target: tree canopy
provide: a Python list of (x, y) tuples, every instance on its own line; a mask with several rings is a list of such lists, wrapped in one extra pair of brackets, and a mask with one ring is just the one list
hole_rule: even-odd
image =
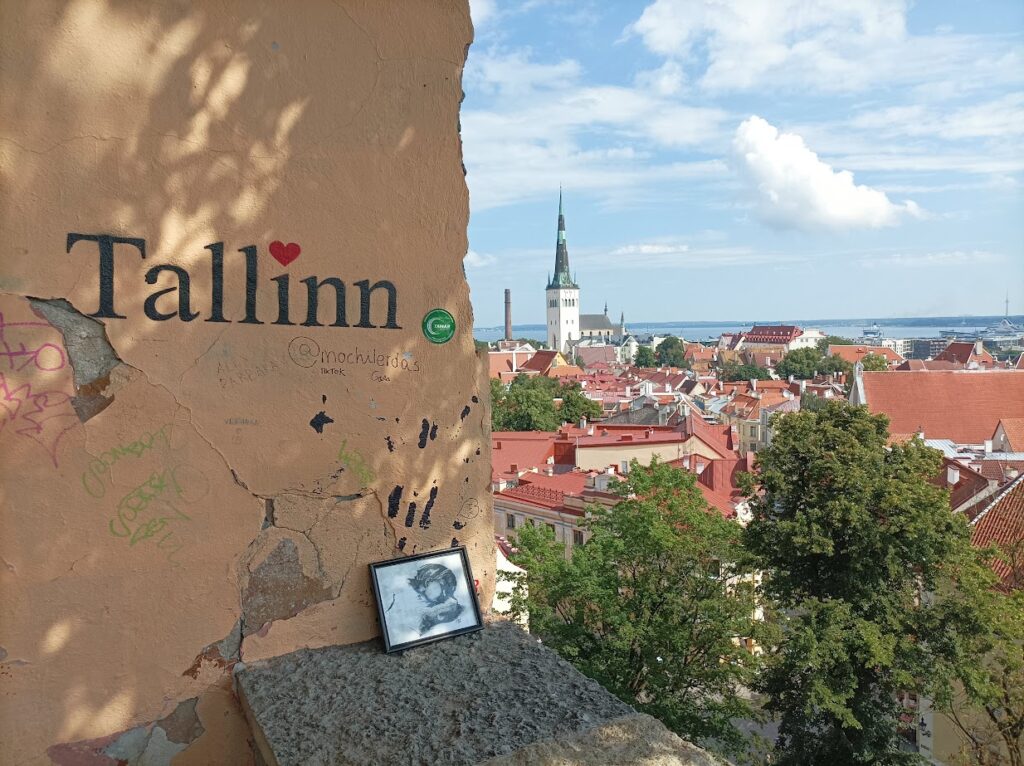
[[(554, 431), (564, 422), (575, 422), (584, 416), (589, 420), (600, 418), (602, 411), (600, 403), (587, 398), (577, 382), (560, 384), (558, 380), (542, 376), (518, 375), (507, 389), (499, 380), (491, 379), (491, 401), (492, 431)], [(555, 399), (562, 399), (561, 407), (556, 406)]]
[(812, 379), (816, 373), (826, 374), (833, 372), (840, 372), (848, 374), (852, 371), (852, 365), (838, 357), (823, 356), (817, 349), (805, 348), (789, 352), (776, 366), (776, 372), (780, 377), (787, 378), (791, 375), (798, 379)]
[(685, 358), (685, 345), (682, 340), (674, 336), (667, 336), (657, 347), (654, 352), (655, 357), (659, 365), (688, 369), (690, 368), (690, 364)]
[(756, 365), (748, 364), (743, 364), (730, 360), (722, 365), (719, 372), (719, 378), (724, 381), (728, 382), (749, 380), (753, 379), (762, 380), (767, 380), (771, 379), (771, 374), (767, 369)]
[(643, 368), (651, 368), (657, 366), (657, 361), (653, 350), (647, 346), (640, 346), (637, 350), (634, 361), (635, 366)]
[(780, 608), (782, 637), (756, 687), (767, 696), (767, 708), (779, 716), (778, 764), (883, 764), (907, 762), (910, 756), (899, 748), (897, 691), (930, 692), (937, 677), (954, 675), (970, 654), (966, 639), (979, 625), (977, 606), (991, 581), (970, 543), (966, 522), (950, 512), (947, 492), (930, 481), (941, 469), (941, 455), (918, 440), (887, 446), (887, 419), (843, 402), (829, 401), (821, 410), (776, 416), (772, 445), (758, 453), (758, 492), (751, 492), (752, 518), (743, 539), (765, 577), (765, 595)]
[(884, 356), (879, 354), (867, 353), (860, 361), (865, 371), (885, 371), (889, 369), (888, 362)]
[(662, 720), (670, 729), (693, 741), (712, 739), (738, 748), (745, 739), (732, 720), (751, 714), (747, 701), (736, 693), (737, 686), (751, 681), (756, 659), (736, 642), (737, 637), (757, 635), (764, 625), (754, 622), (752, 592), (740, 554), (740, 526), (709, 509), (695, 483), (695, 475), (655, 461), (647, 468), (633, 461), (627, 478), (611, 488), (621, 499), (612, 509), (594, 505), (585, 526), (592, 535), (584, 547), (576, 546), (570, 561), (547, 528), (525, 527), (518, 532), (514, 561), (528, 572), (518, 580), (512, 600), (513, 613), (529, 616), (530, 631), (584, 672), (631, 705)]

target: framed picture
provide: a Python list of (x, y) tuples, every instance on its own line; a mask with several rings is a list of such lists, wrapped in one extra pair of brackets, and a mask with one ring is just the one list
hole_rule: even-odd
[(389, 653), (445, 638), (481, 630), (483, 623), (466, 549), (461, 547), (447, 549), (370, 564), (370, 573), (378, 609), (385, 651)]

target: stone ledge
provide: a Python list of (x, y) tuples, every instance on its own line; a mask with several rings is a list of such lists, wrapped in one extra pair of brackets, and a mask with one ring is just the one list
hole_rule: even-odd
[[(390, 655), (382, 654), (378, 642), (300, 651), (238, 668), (236, 676), (239, 697), (268, 766), (365, 766), (383, 764), (456, 764), (599, 763), (701, 764), (717, 763), (676, 737), (653, 719), (640, 715), (514, 625), (500, 622), (489, 624), (484, 631)], [(622, 753), (628, 760), (584, 760), (602, 753)], [(676, 752), (697, 754), (707, 760), (665, 760)]]

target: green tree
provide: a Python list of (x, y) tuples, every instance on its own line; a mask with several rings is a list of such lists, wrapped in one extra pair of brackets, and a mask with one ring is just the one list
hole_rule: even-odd
[(817, 346), (820, 355), (824, 356), (827, 353), (828, 345), (855, 345), (855, 340), (833, 335), (829, 335), (818, 341)]
[(812, 379), (815, 374), (841, 373), (848, 374), (852, 373), (852, 365), (838, 356), (823, 356), (821, 352), (815, 349), (806, 348), (789, 352), (775, 368), (780, 377), (787, 378), (791, 375), (798, 379)]
[(737, 687), (750, 681), (756, 660), (735, 642), (736, 637), (756, 635), (761, 626), (753, 621), (753, 592), (742, 577), (747, 571), (739, 561), (741, 527), (708, 508), (695, 484), (695, 475), (654, 461), (646, 468), (633, 461), (627, 479), (612, 486), (621, 499), (611, 510), (597, 505), (585, 525), (592, 535), (585, 546), (575, 548), (571, 560), (566, 561), (564, 545), (556, 542), (548, 529), (527, 527), (517, 533), (518, 554), (512, 559), (528, 573), (518, 578), (512, 600), (513, 613), (529, 616), (530, 630), (574, 665), (635, 708), (659, 718), (672, 730), (691, 740), (713, 739), (738, 749), (744, 739), (733, 720), (750, 715), (750, 705), (737, 693)]
[(574, 382), (563, 384), (559, 393), (562, 400), (562, 404), (559, 412), (561, 420), (574, 424), (584, 417), (589, 421), (601, 418), (603, 411), (600, 403), (587, 397), (583, 392), (579, 383)]
[(774, 420), (773, 444), (758, 454), (759, 492), (750, 492), (752, 518), (743, 539), (765, 577), (765, 593), (781, 610), (782, 641), (769, 659), (756, 687), (767, 696), (767, 708), (779, 716), (778, 764), (889, 764), (921, 761), (899, 749), (897, 691), (928, 691), (940, 668), (966, 663), (965, 646), (956, 637), (970, 634), (978, 622), (972, 602), (985, 578), (963, 518), (950, 513), (947, 492), (931, 482), (941, 469), (941, 455), (918, 440), (887, 447), (888, 420), (843, 402), (830, 401), (817, 412), (790, 413)]
[(805, 348), (789, 352), (776, 366), (776, 372), (780, 377), (787, 378), (791, 375), (798, 379), (812, 379), (816, 373), (821, 370), (822, 355), (814, 348)]
[(944, 664), (939, 667), (934, 692), (934, 706), (946, 714), (960, 732), (966, 762), (978, 766), (1024, 766), (1024, 537), (999, 546), (991, 552), (1010, 570), (1000, 589), (980, 589), (981, 593), (971, 593), (971, 603), (979, 618), (969, 631), (961, 632), (961, 662), (955, 665)]
[(474, 339), (475, 351), (478, 352), (487, 352), (491, 350), (491, 346), (488, 342)]
[(558, 386), (557, 381), (541, 376), (518, 375), (507, 389), (498, 381), (491, 379), (492, 411), (492, 431), (555, 431), (562, 422), (554, 404), (554, 400)]
[(654, 353), (650, 347), (646, 346), (640, 346), (637, 350), (634, 361), (634, 365), (641, 368), (651, 368), (657, 366), (657, 361)]
[(720, 370), (720, 379), (727, 382), (748, 380), (752, 379), (763, 380), (767, 380), (771, 379), (771, 373), (766, 369), (756, 365), (746, 364), (742, 364), (731, 360), (724, 363)]
[(865, 371), (885, 371), (889, 369), (887, 359), (880, 354), (868, 353), (860, 360)]
[(685, 344), (677, 337), (673, 336), (669, 336), (656, 346), (655, 357), (659, 365), (688, 369), (691, 367), (685, 358)]

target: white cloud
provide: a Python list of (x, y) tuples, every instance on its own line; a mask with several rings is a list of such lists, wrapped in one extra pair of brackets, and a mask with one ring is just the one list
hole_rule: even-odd
[(871, 255), (860, 259), (859, 263), (866, 268), (875, 269), (904, 268), (931, 268), (949, 266), (962, 266), (966, 265), (975, 266), (1000, 260), (1000, 256), (988, 251), (974, 250), (970, 251), (960, 250), (951, 250), (927, 253), (902, 253), (898, 252), (884, 255)]
[(739, 124), (734, 137), (733, 147), (741, 170), (750, 183), (759, 216), (769, 224), (785, 228), (830, 228), (834, 229), (877, 228), (895, 225), (907, 217), (923, 217), (923, 213), (915, 202), (908, 200), (899, 204), (891, 202), (884, 192), (862, 185), (856, 185), (850, 171), (836, 171), (809, 149), (799, 135), (780, 132), (761, 117), (753, 116)]
[(988, 101), (950, 109), (926, 106), (922, 104), (893, 107), (862, 113), (852, 120), (851, 124), (857, 128), (873, 131), (875, 135), (932, 136), (947, 140), (1016, 137), (1024, 135), (1024, 92), (1015, 92)]
[(470, 268), (483, 268), (494, 264), (498, 260), (495, 256), (488, 254), (482, 254), (470, 249), (464, 259), (464, 264)]
[(690, 246), (683, 244), (658, 244), (644, 243), (638, 244), (622, 246), (612, 251), (611, 255), (631, 255), (640, 254), (647, 255), (654, 254), (658, 255), (663, 254), (679, 254), (687, 252)]
[(669, 96), (677, 94), (682, 90), (685, 83), (685, 74), (681, 65), (673, 60), (666, 60), (658, 69), (640, 71), (636, 78), (637, 85), (663, 96)]
[(714, 148), (718, 154), (728, 147), (723, 125), (731, 116), (723, 109), (687, 105), (645, 84), (634, 87), (585, 83), (580, 65), (571, 59), (552, 64), (535, 63), (529, 51), (471, 50), (466, 72), (466, 89), (490, 105), (485, 108), (467, 106), (460, 117), (473, 208), (480, 210), (536, 198), (563, 184), (569, 189), (584, 189), (600, 197), (623, 199), (638, 188), (685, 178), (726, 176), (725, 163), (700, 157), (684, 163), (657, 153), (665, 149)]
[(950, 94), (990, 86), (997, 82), (1022, 81), (1021, 69), (1008, 66), (1021, 58), (1019, 42), (1012, 39), (938, 33), (931, 35), (908, 35), (905, 22), (909, 3), (904, 0), (760, 0), (656, 0), (645, 9), (639, 19), (627, 28), (627, 34), (638, 34), (651, 52), (703, 68), (698, 83), (708, 89), (737, 90), (769, 85), (787, 89), (811, 88), (832, 92), (860, 91), (876, 84), (907, 84), (950, 89)]
[(470, 6), (471, 16), (474, 26), (479, 28), (485, 25), (496, 15), (497, 9), (497, 4), (496, 0), (470, 0)]

